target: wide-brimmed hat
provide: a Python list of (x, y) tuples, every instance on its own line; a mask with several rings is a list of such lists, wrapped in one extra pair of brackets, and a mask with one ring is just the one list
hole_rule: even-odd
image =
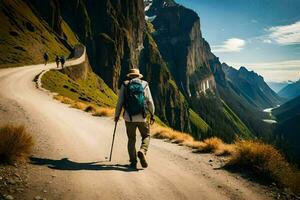
[(129, 78), (137, 78), (135, 77), (142, 78), (143, 77), (142, 73), (141, 75), (139, 69), (135, 69), (137, 68), (133, 69), (130, 69), (128, 74), (126, 76)]

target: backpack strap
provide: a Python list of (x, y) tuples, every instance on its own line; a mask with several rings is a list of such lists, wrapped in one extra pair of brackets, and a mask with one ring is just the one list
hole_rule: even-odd
[[(128, 100), (129, 88), (130, 87), (128, 87), (132, 80), (127, 80), (122, 83), (124, 87), (124, 103), (125, 111), (127, 106), (128, 101), (126, 100)], [(130, 121), (132, 121), (132, 117), (130, 113), (128, 113), (129, 117), (130, 117)]]

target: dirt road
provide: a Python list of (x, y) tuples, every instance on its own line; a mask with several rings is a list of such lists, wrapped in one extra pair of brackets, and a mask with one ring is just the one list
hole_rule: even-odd
[(194, 154), (189, 149), (165, 142), (160, 140), (152, 139), (148, 155), (149, 168), (143, 170), (139, 165), (139, 171), (131, 171), (125, 166), (128, 162), (128, 156), (126, 150), (126, 138), (124, 122), (120, 122), (117, 129), (115, 148), (112, 163), (107, 162), (105, 158), (109, 156), (113, 127), (113, 119), (93, 117), (87, 113), (71, 108), (53, 99), (51, 94), (36, 88), (32, 79), (44, 69), (53, 68), (55, 64), (50, 64), (46, 66), (38, 65), (0, 70), (0, 123), (10, 122), (25, 123), (36, 139), (36, 146), (32, 160), (34, 164), (30, 164), (28, 168), (28, 188), (21, 198), (32, 199), (38, 195), (50, 199), (173, 199), (265, 199), (270, 199), (267, 189), (226, 171), (216, 169), (219, 165), (217, 159), (208, 154)]

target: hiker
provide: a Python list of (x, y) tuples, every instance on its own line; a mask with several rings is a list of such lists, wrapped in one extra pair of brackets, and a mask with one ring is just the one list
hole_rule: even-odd
[(65, 63), (65, 58), (63, 54), (60, 58), (60, 60), (62, 68), (63, 68)]
[(46, 66), (49, 59), (49, 56), (47, 52), (45, 52), (43, 58), (44, 56), (45, 66)]
[(55, 60), (57, 67), (58, 69), (59, 67), (59, 65), (60, 59), (58, 55), (57, 54)]
[[(147, 82), (141, 79), (143, 76), (138, 69), (131, 69), (127, 75), (128, 80), (124, 81), (120, 88), (117, 106), (116, 104), (115, 117), (114, 119), (116, 123), (119, 119), (122, 108), (124, 107), (124, 112), (123, 117), (125, 121), (127, 135), (128, 137), (128, 150), (130, 161), (129, 167), (136, 169), (137, 167), (137, 157), (138, 157), (143, 168), (147, 168), (148, 164), (146, 159), (146, 155), (150, 141), (150, 126), (154, 121), (154, 109), (155, 109), (152, 97), (149, 86)], [(135, 145), (136, 141), (136, 129), (138, 128), (141, 134), (142, 138), (142, 143), (140, 149), (137, 154)], [(150, 113), (150, 124), (146, 120), (146, 110)]]

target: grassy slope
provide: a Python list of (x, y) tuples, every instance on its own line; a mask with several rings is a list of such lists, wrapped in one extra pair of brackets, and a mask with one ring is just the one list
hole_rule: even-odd
[(238, 129), (239, 133), (238, 137), (242, 138), (243, 139), (248, 139), (253, 138), (253, 136), (251, 132), (247, 127), (241, 120), (230, 108), (224, 101), (222, 101), (224, 110), (223, 110), (225, 114), (234, 124), (237, 129)]
[(51, 70), (45, 74), (42, 78), (42, 83), (43, 87), (51, 91), (70, 98), (74, 100), (82, 101), (82, 102), (94, 104), (103, 107), (114, 107), (116, 103), (117, 99), (116, 94), (104, 83), (105, 82), (92, 72), (88, 72), (87, 80), (74, 80), (68, 77), (68, 76), (57, 70)]
[(201, 130), (202, 133), (207, 133), (209, 129), (209, 125), (196, 113), (191, 109), (189, 109), (189, 118), (192, 124), (197, 127), (197, 129)]
[[(45, 51), (49, 52), (50, 57), (50, 61), (54, 61), (55, 57), (55, 54), (63, 55), (69, 55), (70, 53), (68, 49), (62, 44), (54, 32), (52, 32), (45, 22), (39, 19), (32, 11), (24, 1), (18, 0), (4, 0), (1, 5), (0, 14), (0, 68), (7, 67), (13, 67), (22, 65), (43, 63), (43, 55)], [(68, 38), (69, 45), (73, 45), (78, 42), (76, 37), (65, 22), (63, 22), (64, 35)]]
[(62, 23), (62, 29), (64, 36), (64, 38), (72, 45), (70, 46), (74, 46), (79, 43), (79, 41), (77, 35), (74, 34), (74, 33), (67, 23), (63, 20)]

